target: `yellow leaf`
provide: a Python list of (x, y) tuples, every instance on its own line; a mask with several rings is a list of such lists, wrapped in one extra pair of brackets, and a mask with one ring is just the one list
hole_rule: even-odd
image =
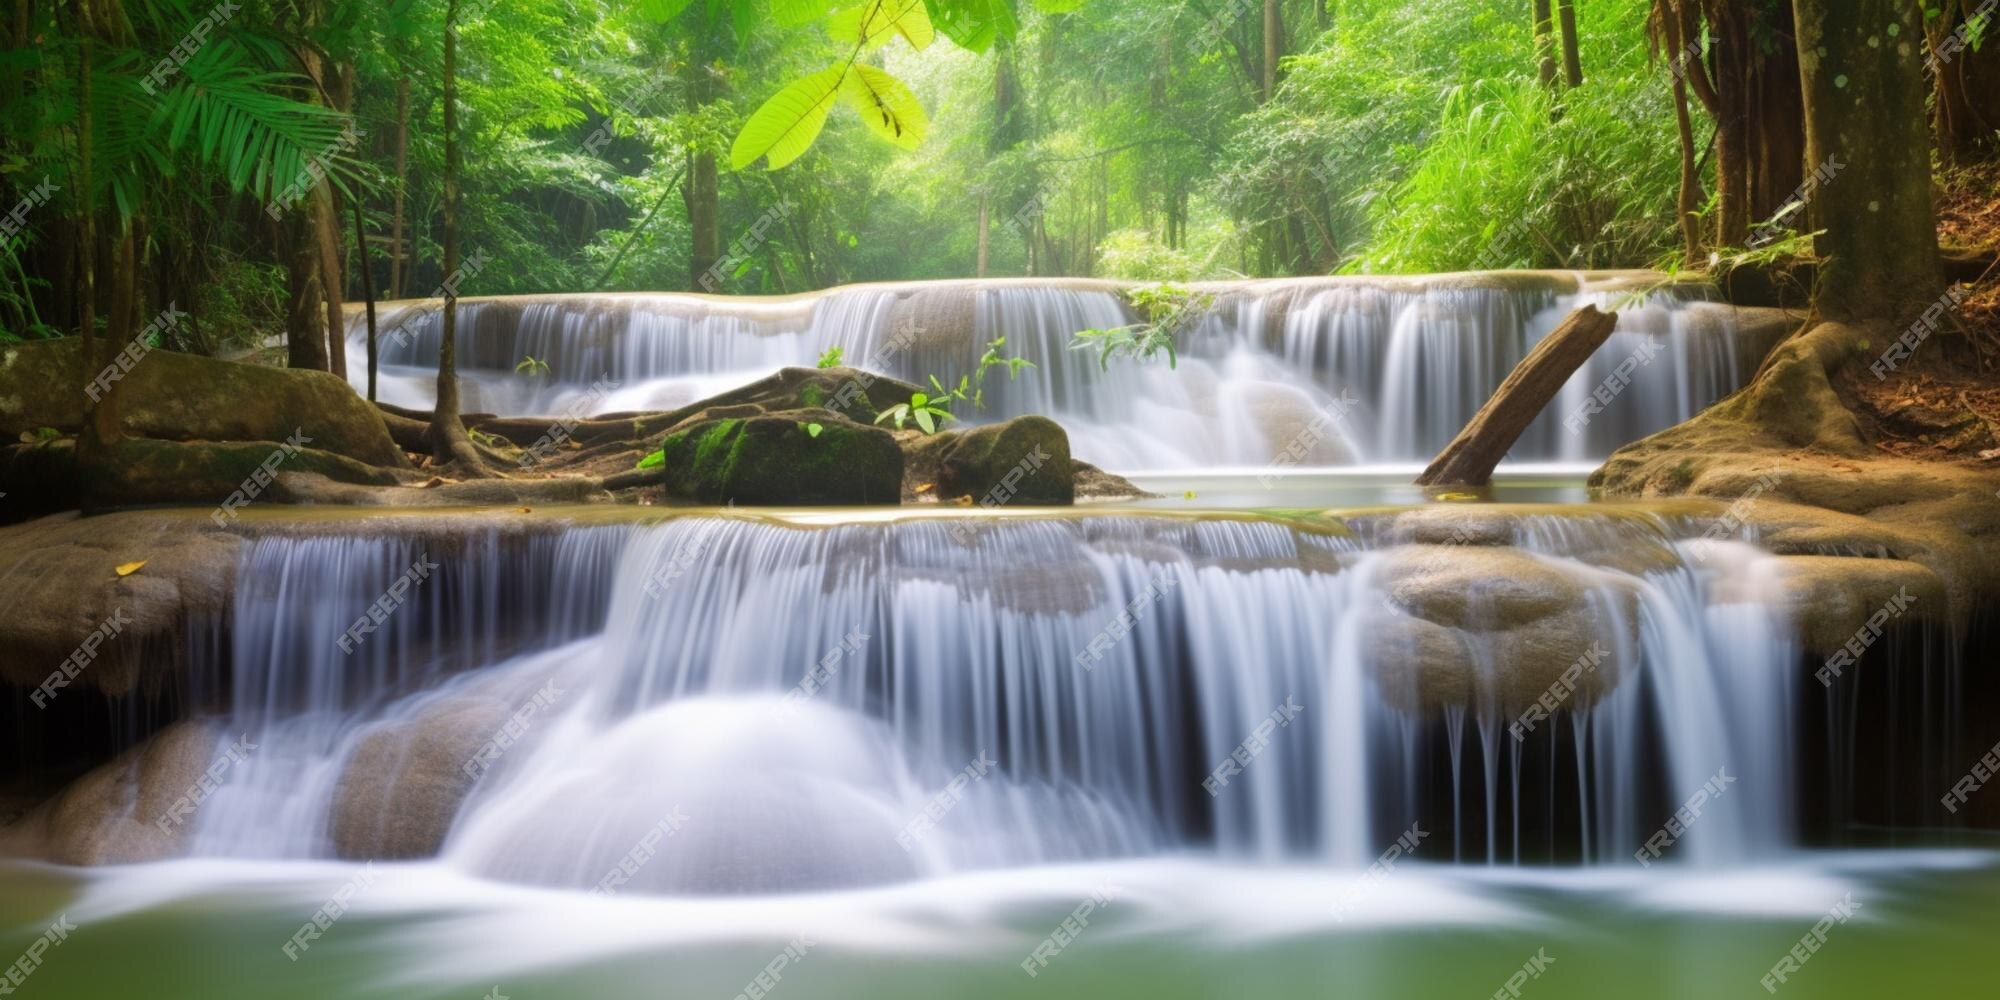
[(141, 561), (130, 562), (119, 565), (114, 569), (119, 578), (128, 576), (142, 568), (147, 562), (147, 560), (139, 560)]
[(1481, 499), (1478, 494), (1459, 492), (1446, 492), (1438, 495), (1436, 499), (1445, 502), (1455, 502), (1476, 501)]
[(764, 156), (767, 160), (767, 169), (776, 170), (793, 161), (810, 147), (824, 127), (826, 119), (847, 75), (847, 67), (833, 67), (794, 81), (769, 99), (750, 116), (732, 145), (731, 162), (734, 169), (743, 170)]
[(928, 129), (927, 117), (919, 101), (906, 85), (885, 71), (865, 64), (857, 64), (842, 83), (842, 96), (859, 111), (862, 121), (875, 133), (900, 148), (913, 149), (920, 145)]

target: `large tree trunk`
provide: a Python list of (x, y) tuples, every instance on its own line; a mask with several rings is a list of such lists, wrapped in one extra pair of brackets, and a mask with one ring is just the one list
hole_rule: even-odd
[[(1818, 189), (1809, 208), (1815, 229), (1825, 230), (1815, 249), (1825, 259), (1815, 298), (1815, 310), (1827, 319), (1857, 324), (1874, 322), (1906, 327), (1939, 298), (1941, 288), (1922, 64), (1912, 51), (1924, 38), (1918, 6), (1902, 0), (1798, 0), (1798, 42), (1805, 99), (1807, 162), (1817, 164), (1838, 160), (1840, 176)], [(1904, 42), (1883, 44), (1884, 31), (1899, 27)]]
[(1553, 89), (1557, 79), (1554, 33), (1550, 0), (1533, 0), (1532, 9), (1534, 48), (1538, 78), (1543, 85)]
[(462, 476), (488, 476), (492, 475), (474, 447), (460, 417), (459, 386), (455, 369), (459, 254), (458, 214), (460, 187), (460, 155), (457, 137), (456, 85), (456, 29), (459, 0), (448, 0), (443, 50), (443, 118), (445, 157), (443, 184), (443, 267), (445, 274), (440, 356), (435, 406), (428, 434), (435, 462)]
[(1750, 176), (1749, 183), (1749, 212), (1753, 222), (1773, 218), (1798, 191), (1805, 176), (1821, 164), (1806, 164), (1803, 111), (1794, 19), (1789, 0), (1782, 0), (1769, 10), (1769, 21), (1758, 33), (1771, 35), (1771, 42), (1760, 46), (1747, 74)]
[(303, 213), (294, 210), (277, 226), (285, 253), (288, 299), (286, 322), (288, 365), (294, 369), (328, 370), (324, 324), (321, 262), (315, 230)]
[(409, 78), (405, 75), (399, 78), (397, 98), (397, 129), (395, 141), (395, 181), (390, 264), (390, 299), (400, 299), (404, 296), (405, 263), (409, 256), (405, 241), (405, 207), (407, 184), (407, 157), (409, 110)]
[(1602, 313), (1593, 305), (1587, 305), (1572, 314), (1541, 342), (1518, 364), (1467, 425), (1416, 480), (1417, 485), (1487, 485), (1493, 471), (1536, 416), (1542, 412), (1569, 379), (1602, 346), (1616, 327), (1616, 313)]
[(693, 290), (712, 293), (720, 290), (717, 279), (708, 274), (720, 259), (721, 248), (719, 232), (719, 182), (716, 157), (713, 151), (694, 152), (690, 159), (686, 186), (683, 191), (691, 229), (690, 286)]
[(1581, 65), (1575, 6), (1575, 0), (1560, 0), (1559, 11), (1564, 76), (1567, 87), (1573, 89), (1582, 86), (1584, 78)]
[(1262, 31), (1263, 60), (1260, 87), (1262, 101), (1268, 103), (1274, 95), (1278, 79), (1279, 63), (1283, 53), (1282, 40), (1283, 36), (1282, 15), (1279, 0), (1264, 0), (1263, 8)]

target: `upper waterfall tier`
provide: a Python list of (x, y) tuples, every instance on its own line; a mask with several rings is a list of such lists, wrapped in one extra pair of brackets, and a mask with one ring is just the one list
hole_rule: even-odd
[[(1772, 343), (1772, 317), (1707, 302), (1709, 290), (1642, 273), (1507, 272), (1400, 278), (1323, 278), (1210, 283), (1194, 286), (1215, 297), (1207, 318), (1180, 335), (1178, 366), (1120, 358), (1102, 367), (1095, 353), (1070, 349), (1076, 332), (1133, 322), (1117, 283), (1075, 280), (956, 281), (844, 287), (788, 298), (724, 298), (679, 294), (562, 295), (461, 300), (459, 363), (467, 411), (530, 415), (587, 414), (676, 407), (792, 365), (811, 365), (828, 348), (841, 347), (847, 363), (922, 383), (932, 374), (955, 383), (996, 337), (1036, 367), (987, 385), (985, 411), (961, 415), (976, 422), (1039, 412), (1065, 424), (1078, 457), (1120, 472), (1427, 462), (1471, 416), (1515, 364), (1571, 310), (1587, 302), (1621, 311), (1617, 332), (1520, 440), (1515, 461), (1583, 463), (1683, 419), (1738, 387)], [(388, 303), (379, 313), (382, 400), (408, 406), (430, 406), (442, 323), (437, 302)], [(350, 376), (365, 386), (365, 322), (351, 310)], [(549, 365), (545, 376), (514, 371), (530, 356)]]

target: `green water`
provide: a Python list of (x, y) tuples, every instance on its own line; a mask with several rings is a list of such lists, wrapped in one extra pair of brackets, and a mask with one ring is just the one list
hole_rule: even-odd
[[(61, 914), (76, 926), (12, 994), (23, 998), (480, 998), (738, 997), (793, 944), (762, 995), (783, 998), (987, 998), (1495, 997), (1535, 957), (1547, 964), (1517, 987), (1525, 998), (1770, 997), (1760, 979), (1843, 898), (1860, 904), (1851, 920), (1837, 923), (1776, 995), (1799, 998), (1990, 997), (2000, 993), (2000, 851), (1921, 849), (1817, 855), (1737, 871), (1524, 871), (1406, 867), (1372, 883), (1316, 869), (1247, 869), (1194, 860), (1144, 861), (992, 873), (882, 889), (783, 897), (613, 899), (484, 883), (433, 865), (376, 866), (346, 912), (294, 959), (281, 946), (361, 868), (321, 864), (189, 862), (85, 872), (36, 866), (0, 866), (0, 958), (21, 954)], [(1029, 976), (1034, 949), (1097, 892), (1106, 900), (1084, 912), (1073, 936)]]

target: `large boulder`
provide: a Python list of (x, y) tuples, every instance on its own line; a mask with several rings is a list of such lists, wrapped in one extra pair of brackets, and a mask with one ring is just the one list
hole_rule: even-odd
[(73, 782), (52, 799), (0, 832), (0, 844), (10, 851), (69, 865), (129, 864), (160, 860), (184, 854), (205, 773), (226, 771), (221, 733), (200, 722), (181, 722), (166, 729)]
[[(377, 410), (358, 396), (346, 382), (330, 373), (242, 364), (158, 349), (143, 355), (115, 385), (119, 424), (130, 436), (181, 442), (282, 442), (296, 434), (309, 438), (314, 448), (373, 465), (407, 469), (407, 457), (391, 438)], [(9, 440), (47, 426), (72, 435), (81, 427), (85, 404), (86, 367), (78, 338), (12, 344), (0, 349), (0, 434)]]
[(881, 428), (852, 421), (828, 409), (800, 409), (749, 416), (694, 421), (669, 434), (663, 444), (666, 488), (671, 495), (711, 504), (839, 506), (900, 503), (904, 460), (893, 435)]
[(985, 505), (1071, 505), (1075, 498), (1075, 482), (1067, 435), (1057, 423), (1040, 416), (1025, 416), (995, 425), (978, 426), (961, 432), (938, 456), (937, 492), (941, 499), (967, 497)]

